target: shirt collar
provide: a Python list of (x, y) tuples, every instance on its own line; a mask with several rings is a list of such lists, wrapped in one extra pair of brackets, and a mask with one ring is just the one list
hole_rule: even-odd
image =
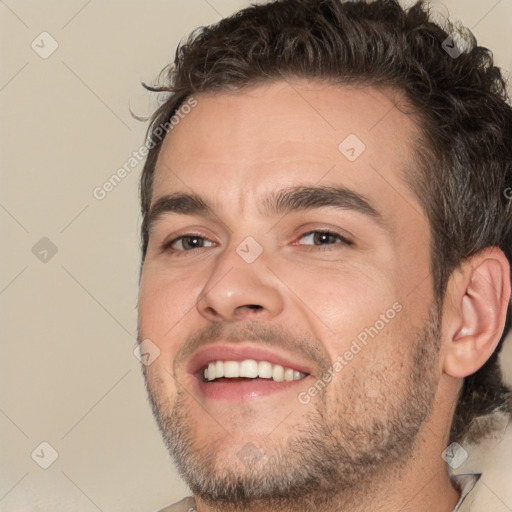
[(461, 474), (459, 475), (452, 475), (451, 478), (452, 481), (457, 488), (461, 494), (460, 498), (452, 512), (456, 512), (458, 511), (462, 512), (460, 507), (465, 500), (468, 495), (473, 489), (480, 478), (482, 474)]

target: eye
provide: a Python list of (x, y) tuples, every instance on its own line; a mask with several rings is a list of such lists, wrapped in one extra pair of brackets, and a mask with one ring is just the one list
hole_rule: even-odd
[(311, 231), (302, 235), (299, 240), (304, 240), (307, 242), (298, 244), (301, 245), (324, 246), (333, 245), (340, 245), (340, 243), (343, 245), (352, 245), (352, 242), (343, 236), (331, 231), (319, 230)]
[(164, 250), (179, 251), (192, 251), (190, 250), (206, 247), (210, 247), (215, 244), (203, 237), (197, 235), (191, 234), (187, 235), (183, 235), (172, 240), (164, 244)]

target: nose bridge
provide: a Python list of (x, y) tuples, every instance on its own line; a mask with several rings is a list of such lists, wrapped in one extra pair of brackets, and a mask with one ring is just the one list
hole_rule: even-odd
[(245, 315), (275, 316), (281, 312), (283, 303), (281, 293), (275, 280), (267, 268), (265, 263), (267, 259), (263, 246), (253, 236), (247, 236), (240, 242), (231, 243), (224, 251), (219, 254), (210, 274), (201, 293), (197, 304), (199, 313), (211, 320), (231, 320), (238, 319)]

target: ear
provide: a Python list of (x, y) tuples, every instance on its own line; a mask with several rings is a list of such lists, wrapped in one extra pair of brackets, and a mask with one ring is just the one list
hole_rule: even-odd
[(483, 250), (467, 260), (453, 273), (447, 287), (443, 312), (443, 369), (446, 374), (459, 378), (463, 378), (476, 372), (491, 356), (503, 334), (511, 294), (510, 273), (510, 264), (502, 251), (494, 246)]

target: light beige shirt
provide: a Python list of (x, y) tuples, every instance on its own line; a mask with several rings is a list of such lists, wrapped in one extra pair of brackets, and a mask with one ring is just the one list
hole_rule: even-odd
[[(461, 475), (452, 475), (452, 480), (461, 493), (460, 499), (459, 500), (452, 512), (470, 512), (470, 507), (471, 503), (466, 499), (475, 486), (481, 475), (479, 474), (465, 474)], [(197, 512), (195, 506), (195, 501), (193, 497), (188, 497), (159, 511), (160, 512)]]
[(453, 511), (454, 512), (471, 512), (471, 504), (473, 500), (470, 499), (469, 493), (473, 490), (481, 475), (482, 474), (464, 474), (460, 475), (452, 475), (452, 480), (461, 493), (460, 498)]

